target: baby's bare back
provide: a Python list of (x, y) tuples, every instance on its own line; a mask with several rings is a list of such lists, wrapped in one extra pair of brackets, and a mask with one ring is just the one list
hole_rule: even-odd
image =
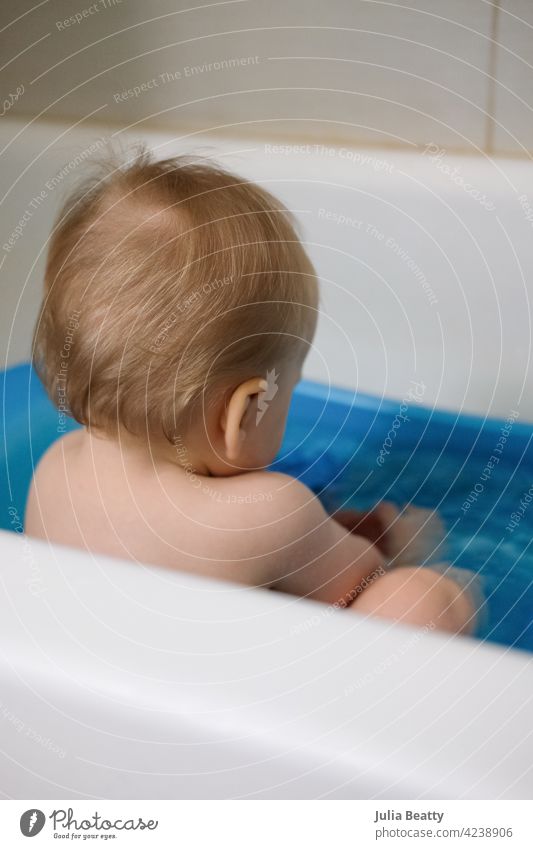
[(111, 440), (92, 437), (83, 429), (61, 438), (51, 447), (38, 466), (32, 485), (26, 511), (25, 528), (28, 535), (46, 538), (50, 541), (146, 563), (153, 563), (192, 571), (219, 578), (254, 584), (272, 584), (274, 563), (279, 561), (271, 527), (264, 527), (265, 508), (275, 500), (280, 477), (267, 472), (256, 472), (224, 478), (210, 478), (153, 457), (149, 452), (132, 451)]
[(299, 481), (282, 474), (259, 470), (225, 477), (208, 477), (154, 455), (146, 446), (92, 436), (84, 428), (59, 439), (48, 451), (36, 470), (27, 505), (25, 527), (27, 534), (54, 542), (145, 563), (152, 563), (255, 586), (266, 586), (332, 603), (345, 600), (362, 579), (382, 569), (383, 556), (367, 539), (349, 533), (329, 517), (314, 494)]

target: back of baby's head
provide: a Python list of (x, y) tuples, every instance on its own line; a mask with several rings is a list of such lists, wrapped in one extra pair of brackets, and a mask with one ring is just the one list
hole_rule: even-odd
[(177, 429), (189, 425), (212, 395), (229, 390), (243, 380), (279, 368), (292, 357), (302, 357), (313, 333), (316, 317), (316, 282), (313, 268), (298, 238), (288, 210), (267, 191), (199, 158), (177, 157), (156, 162), (145, 150), (123, 165), (109, 163), (68, 199), (51, 236), (45, 279), (45, 295), (34, 338), (34, 363), (53, 401), (65, 403), (76, 421), (114, 433), (118, 424), (137, 434), (165, 434), (170, 440)]

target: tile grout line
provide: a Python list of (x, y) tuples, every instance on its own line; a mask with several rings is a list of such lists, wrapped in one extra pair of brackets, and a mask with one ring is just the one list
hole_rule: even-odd
[(487, 96), (485, 136), (485, 149), (488, 154), (494, 154), (494, 135), (495, 125), (494, 120), (495, 98), (496, 75), (497, 61), (497, 37), (499, 28), (500, 10), (500, 0), (494, 0), (493, 5), (491, 19), (491, 23), (490, 44), (488, 62), (488, 72), (489, 76)]

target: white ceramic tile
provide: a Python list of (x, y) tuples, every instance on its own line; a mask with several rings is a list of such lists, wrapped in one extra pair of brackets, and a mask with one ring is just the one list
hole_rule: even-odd
[[(481, 146), (484, 138), (491, 7), (480, 0), (440, 2), (433, 0), (400, 3), (377, 0), (337, 0), (328, 4), (298, 0), (268, 2), (250, 0), (184, 11), (191, 3), (165, 2), (150, 6), (137, 0), (127, 0), (66, 27), (61, 23), (74, 13), (70, 1), (40, 7), (7, 30), (6, 56), (13, 57), (42, 35), (50, 34), (6, 68), (8, 89), (23, 83), (27, 88), (13, 114), (38, 112), (70, 118), (91, 115), (124, 125), (138, 121), (167, 128), (218, 127), (265, 136), (270, 133), (344, 139), (367, 143), (408, 144), (435, 142), (451, 147), (468, 148)], [(2, 17), (5, 22), (21, 8), (12, 0), (3, 3)]]
[(533, 4), (528, 0), (502, 0), (499, 16), (497, 39), (498, 43), (496, 67), (494, 149), (498, 152), (525, 154), (533, 151)]

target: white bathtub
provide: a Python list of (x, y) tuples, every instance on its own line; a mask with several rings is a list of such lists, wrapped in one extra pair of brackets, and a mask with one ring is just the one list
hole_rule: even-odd
[[(1, 792), (15, 798), (312, 798), (530, 798), (533, 790), (531, 728), (532, 661), (527, 654), (372, 621), (273, 593), (251, 590), (46, 545), (15, 534), (0, 533), (2, 590), (0, 696)], [(522, 421), (533, 421), (533, 398), (524, 394), (530, 360), (531, 226), (523, 197), (533, 199), (533, 180), (528, 165), (385, 151), (276, 151), (250, 141), (211, 141), (211, 153), (267, 185), (296, 210), (323, 282), (323, 318), (305, 376), (401, 399), (412, 378), (425, 381), (425, 404), (504, 417), (517, 408)], [(38, 192), (46, 192), (11, 250), (3, 252), (5, 354), (10, 363), (28, 358), (30, 329), (38, 302), (45, 240), (68, 178), (47, 190), (48, 178), (108, 130), (72, 130), (58, 125), (23, 125), (2, 123), (2, 183), (8, 199), (1, 209), (4, 244)], [(177, 140), (152, 136), (162, 155), (181, 148)]]
[(532, 787), (531, 704), (532, 662), (526, 654), (486, 646), (470, 638), (450, 638), (375, 621), (278, 594), (241, 588), (158, 569), (88, 555), (3, 533), (1, 537), (3, 612), (0, 623), (2, 645), (0, 746), (2, 753), (2, 792), (17, 798), (501, 798), (530, 798)]

